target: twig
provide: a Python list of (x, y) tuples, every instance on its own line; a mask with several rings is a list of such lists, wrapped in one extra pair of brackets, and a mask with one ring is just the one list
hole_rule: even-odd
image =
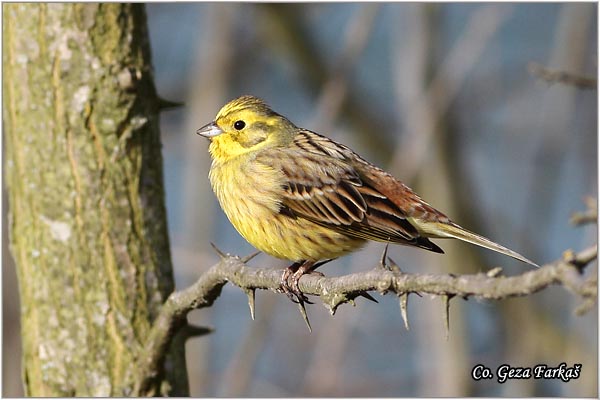
[(584, 76), (562, 70), (552, 69), (546, 67), (540, 64), (534, 62), (528, 63), (528, 70), (530, 74), (550, 84), (559, 83), (574, 86), (581, 89), (597, 89), (597, 79), (592, 77)]
[(587, 210), (580, 212), (576, 212), (571, 215), (569, 222), (573, 225), (577, 226), (589, 224), (594, 223), (598, 223), (598, 208), (597, 199), (590, 197), (583, 199), (587, 206)]
[[(509, 277), (501, 276), (491, 277), (484, 273), (457, 276), (426, 274), (407, 274), (397, 271), (391, 271), (380, 268), (339, 277), (325, 277), (313, 275), (304, 275), (298, 285), (305, 294), (319, 296), (326, 306), (333, 311), (340, 305), (350, 301), (364, 291), (392, 292), (398, 294), (419, 292), (442, 296), (459, 296), (464, 297), (475, 296), (487, 299), (500, 299), (516, 296), (525, 296), (539, 291), (551, 285), (560, 285), (587, 300), (597, 299), (597, 287), (582, 278), (580, 270), (597, 258), (597, 247), (593, 246), (577, 254), (568, 253), (561, 259), (516, 276)], [(144, 396), (151, 387), (153, 379), (158, 376), (166, 349), (177, 330), (185, 325), (187, 313), (193, 309), (210, 307), (219, 296), (224, 285), (229, 282), (243, 289), (265, 289), (276, 291), (280, 285), (281, 271), (277, 269), (247, 267), (239, 257), (225, 256), (200, 277), (196, 283), (184, 290), (172, 293), (163, 306), (152, 328), (143, 350), (143, 356), (139, 359), (133, 396)]]
[(598, 222), (598, 215), (596, 210), (590, 210), (583, 212), (577, 212), (572, 214), (570, 218), (570, 223), (573, 225), (584, 225)]

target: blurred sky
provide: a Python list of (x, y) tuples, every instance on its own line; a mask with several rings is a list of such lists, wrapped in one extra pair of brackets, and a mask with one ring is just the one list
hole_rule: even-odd
[[(259, 96), (299, 126), (314, 130), (347, 144), (370, 161), (388, 170), (458, 222), (541, 263), (555, 260), (567, 249), (580, 250), (597, 241), (595, 228), (573, 228), (568, 221), (571, 212), (585, 209), (583, 197), (597, 194), (597, 92), (543, 82), (527, 71), (531, 62), (588, 76), (597, 76), (597, 4), (588, 3), (497, 3), (491, 4), (346, 3), (275, 4), (199, 3), (150, 3), (147, 9), (156, 85), (161, 97), (186, 103), (186, 107), (163, 113), (161, 122), (168, 217), (177, 286), (182, 289), (218, 260), (209, 242), (232, 254), (244, 255), (254, 251), (228, 223), (208, 185), (208, 142), (195, 134), (196, 129), (212, 120), (222, 104), (244, 93)], [(497, 302), (453, 300), (450, 339), (445, 340), (440, 299), (409, 297), (410, 332), (404, 329), (396, 298), (377, 295), (380, 305), (359, 299), (355, 308), (346, 305), (333, 318), (318, 303), (308, 308), (314, 331), (309, 334), (295, 306), (280, 294), (257, 292), (257, 321), (251, 322), (244, 293), (228, 285), (212, 309), (193, 312), (189, 320), (217, 328), (215, 334), (188, 342), (188, 365), (193, 396), (597, 396), (597, 308), (580, 318), (572, 314), (579, 300), (561, 288), (552, 288), (536, 295)], [(466, 245), (437, 241), (448, 252), (445, 257), (398, 246), (390, 248), (390, 255), (408, 272), (454, 273), (475, 272), (501, 264), (510, 275), (529, 268), (517, 261)], [(469, 378), (472, 367), (481, 362), (495, 370), (501, 363), (546, 363), (554, 366), (563, 361), (584, 363), (582, 379), (568, 383), (531, 381), (475, 382)], [(346, 257), (322, 268), (326, 275), (373, 268), (383, 247), (375, 243), (353, 257)], [(261, 254), (251, 264), (284, 268), (286, 263)]]

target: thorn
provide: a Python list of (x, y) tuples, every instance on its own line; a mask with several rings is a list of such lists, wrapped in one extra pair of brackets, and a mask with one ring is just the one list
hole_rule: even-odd
[(211, 245), (216, 252), (220, 257), (222, 259), (224, 259), (228, 257), (230, 255), (221, 251), (214, 243), (210, 242)]
[(445, 334), (445, 338), (448, 342), (449, 338), (449, 319), (450, 299), (455, 295), (451, 295), (445, 294), (441, 296), (444, 304), (444, 316)]
[(209, 327), (200, 326), (189, 324), (188, 324), (182, 328), (184, 337), (187, 339), (194, 337), (204, 336), (213, 332), (215, 328)]
[(312, 329), (309, 321), (303, 301), (301, 301), (297, 303), (301, 314), (308, 328), (310, 333), (312, 333)]
[(248, 288), (244, 290), (248, 298), (248, 303), (252, 320), (255, 320), (255, 288)]
[(409, 329), (409, 325), (407, 315), (407, 309), (408, 293), (403, 293), (400, 297), (400, 305), (401, 315), (404, 322), (405, 327), (408, 332)]
[(389, 243), (388, 241), (385, 246), (381, 257), (379, 263), (378, 267), (388, 270), (390, 270), (385, 261), (386, 261), (388, 251)]
[(158, 107), (160, 111), (165, 110), (182, 107), (185, 105), (183, 102), (176, 102), (172, 101), (159, 97), (158, 98)]
[(244, 264), (248, 262), (262, 252), (259, 251), (257, 251), (240, 259), (243, 264), (244, 262)]
[(499, 276), (502, 272), (502, 267), (496, 267), (488, 271), (486, 275), (491, 278)]
[(373, 302), (378, 303), (378, 301), (367, 292), (365, 291), (359, 293), (359, 296), (363, 297)]
[(387, 257), (387, 258), (390, 263), (389, 269), (395, 272), (404, 273), (394, 260), (390, 257)]

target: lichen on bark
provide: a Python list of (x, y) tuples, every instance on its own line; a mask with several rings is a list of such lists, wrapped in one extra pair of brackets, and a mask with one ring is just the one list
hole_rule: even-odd
[[(96, 396), (127, 395), (132, 385), (132, 367), (141, 356), (142, 344), (161, 305), (174, 287), (166, 224), (158, 117), (159, 109), (153, 81), (145, 13), (143, 4), (4, 4), (3, 45), (3, 120), (6, 144), (5, 177), (9, 194), (9, 223), (11, 252), (16, 262), (22, 308), (21, 312), (24, 364), (23, 376), (26, 394), (34, 396)], [(169, 368), (156, 381), (155, 390), (168, 394), (187, 394), (182, 343), (177, 342), (167, 357)]]

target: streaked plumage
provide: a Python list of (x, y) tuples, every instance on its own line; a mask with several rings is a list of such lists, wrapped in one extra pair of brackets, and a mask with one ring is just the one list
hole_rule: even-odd
[[(440, 253), (444, 252), (428, 238), (456, 238), (496, 251), (530, 264), (535, 264), (519, 254), (455, 224), (445, 215), (428, 204), (409, 188), (386, 172), (363, 159), (349, 148), (319, 134), (297, 127), (284, 117), (274, 112), (260, 99), (250, 96), (243, 96), (226, 104), (219, 112), (214, 122), (197, 131), (211, 140), (209, 150), (213, 160), (209, 176), (213, 190), (230, 221), (245, 239), (258, 249), (273, 256), (297, 262), (309, 262), (308, 270), (317, 261), (339, 257), (362, 246), (368, 239), (414, 246)], [(304, 271), (295, 277), (295, 286), (299, 277)]]

